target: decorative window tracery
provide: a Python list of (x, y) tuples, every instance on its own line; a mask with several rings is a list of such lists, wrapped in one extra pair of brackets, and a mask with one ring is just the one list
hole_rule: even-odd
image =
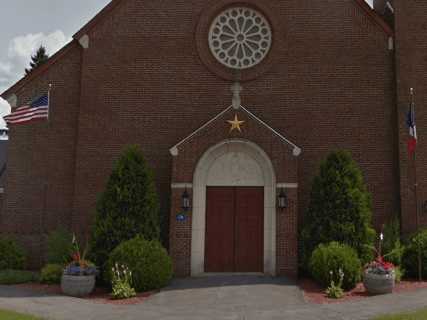
[(258, 64), (267, 56), (272, 44), (272, 34), (270, 25), (266, 18), (259, 12), (253, 9), (245, 7), (234, 7), (226, 10), (219, 14), (212, 23), (209, 34), (209, 45), (212, 53), (219, 62), (228, 67), (235, 69), (246, 69), (254, 66)]

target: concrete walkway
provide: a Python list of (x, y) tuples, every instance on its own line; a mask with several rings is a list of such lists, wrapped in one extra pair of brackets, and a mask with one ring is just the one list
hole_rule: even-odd
[(279, 319), (300, 320), (339, 320), (343, 319), (368, 320), (377, 315), (388, 313), (405, 312), (427, 307), (427, 289), (409, 293), (373, 297), (356, 302), (330, 305), (315, 305), (305, 303), (302, 293), (293, 283), (285, 279), (251, 276), (216, 276), (196, 279), (175, 280), (171, 286), (139, 305), (127, 306), (118, 306), (99, 304), (84, 300), (54, 295), (47, 295), (21, 288), (0, 286), (0, 309), (7, 309), (31, 314), (54, 320), (73, 320), (77, 319), (94, 320), (197, 320), (271, 320)]

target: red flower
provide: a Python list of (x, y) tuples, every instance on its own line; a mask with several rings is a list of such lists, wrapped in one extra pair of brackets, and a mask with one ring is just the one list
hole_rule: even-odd
[(374, 266), (378, 267), (382, 267), (384, 270), (388, 271), (394, 269), (395, 267), (392, 263), (386, 262), (382, 256), (378, 256), (374, 263), (373, 262)]
[(81, 259), (80, 254), (81, 253), (77, 252), (73, 254), (72, 257), (73, 261), (75, 262), (79, 262)]
[(390, 270), (394, 269), (394, 265), (391, 263), (387, 262), (383, 262), (383, 263), (382, 265), (385, 270)]

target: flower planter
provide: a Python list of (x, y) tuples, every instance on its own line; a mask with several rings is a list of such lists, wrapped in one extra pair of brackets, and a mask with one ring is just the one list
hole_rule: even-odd
[(63, 293), (70, 296), (77, 297), (81, 297), (89, 295), (93, 291), (95, 287), (95, 275), (81, 275), (77, 276), (73, 275), (63, 275), (61, 281), (61, 288)]
[(392, 293), (395, 286), (395, 275), (394, 271), (386, 274), (377, 274), (370, 272), (364, 272), (364, 285), (369, 294), (383, 294)]

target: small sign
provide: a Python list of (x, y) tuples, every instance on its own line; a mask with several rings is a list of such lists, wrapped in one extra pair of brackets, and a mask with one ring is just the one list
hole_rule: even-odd
[(178, 222), (182, 222), (186, 220), (187, 218), (185, 214), (183, 213), (179, 213), (181, 214), (177, 214), (176, 219)]

